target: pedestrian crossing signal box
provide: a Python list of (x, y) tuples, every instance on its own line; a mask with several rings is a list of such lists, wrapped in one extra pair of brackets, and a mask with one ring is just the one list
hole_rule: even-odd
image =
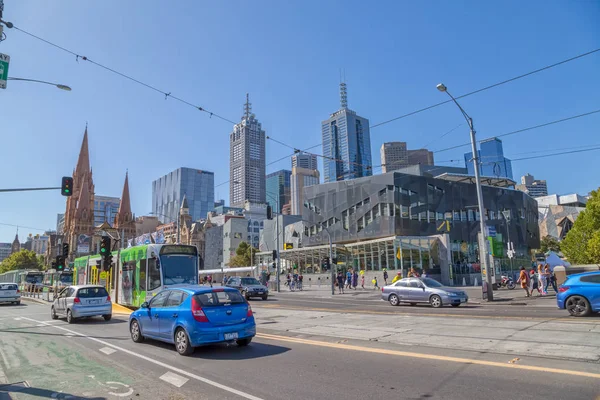
[(293, 249), (293, 243), (284, 243), (284, 250), (289, 250)]

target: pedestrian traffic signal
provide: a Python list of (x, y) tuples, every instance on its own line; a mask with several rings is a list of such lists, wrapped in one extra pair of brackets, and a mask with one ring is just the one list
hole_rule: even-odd
[(331, 266), (329, 257), (325, 257), (324, 259), (324, 263), (326, 270), (329, 270)]
[(56, 270), (59, 271), (60, 271), (64, 270), (65, 266), (65, 258), (61, 256), (57, 256), (56, 259)]
[(274, 260), (278, 258), (277, 250), (273, 250), (272, 255), (272, 259)]
[(67, 243), (63, 243), (62, 248), (62, 256), (66, 258), (68, 257), (69, 253), (69, 244)]
[(71, 196), (73, 191), (73, 178), (71, 177), (64, 177), (62, 178), (61, 189), (61, 194), (64, 196)]
[(272, 207), (269, 205), (267, 205), (267, 218), (268, 220), (272, 220), (273, 218), (272, 211)]
[(51, 263), (51, 269), (56, 269), (56, 263), (57, 262), (53, 261)]
[(111, 251), (111, 238), (108, 236), (102, 236), (100, 246), (100, 255), (104, 258), (108, 256), (106, 255), (109, 255)]

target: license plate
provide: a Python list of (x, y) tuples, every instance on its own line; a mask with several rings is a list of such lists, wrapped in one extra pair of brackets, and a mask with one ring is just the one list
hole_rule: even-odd
[(225, 333), (224, 335), (224, 339), (227, 340), (233, 340), (238, 338), (238, 333), (236, 332), (232, 333)]
[(99, 304), (99, 300), (89, 300), (89, 304)]

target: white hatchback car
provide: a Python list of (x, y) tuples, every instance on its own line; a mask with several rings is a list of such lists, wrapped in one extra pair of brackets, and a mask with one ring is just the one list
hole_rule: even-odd
[(18, 285), (15, 283), (0, 283), (0, 303), (10, 303), (18, 305), (20, 304), (21, 298), (20, 290), (18, 289)]

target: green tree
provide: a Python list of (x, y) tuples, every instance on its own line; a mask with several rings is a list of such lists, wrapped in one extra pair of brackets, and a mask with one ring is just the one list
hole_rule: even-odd
[(556, 253), (560, 252), (560, 245), (559, 241), (555, 238), (551, 236), (546, 236), (541, 240), (540, 247), (541, 252), (545, 253), (549, 251), (558, 252)]
[(241, 242), (236, 250), (236, 255), (230, 260), (229, 265), (231, 267), (244, 267), (252, 265), (251, 259), (253, 254), (255, 254), (257, 250), (245, 242)]
[(561, 243), (561, 249), (563, 253), (572, 264), (581, 264), (600, 263), (600, 191), (596, 190), (592, 194), (586, 205), (586, 209), (580, 213), (572, 228)]
[(28, 250), (19, 250), (21, 251), (12, 254), (3, 261), (0, 265), (0, 273), (2, 273), (18, 269), (32, 269), (41, 270), (44, 266), (43, 261), (40, 260), (35, 252)]

